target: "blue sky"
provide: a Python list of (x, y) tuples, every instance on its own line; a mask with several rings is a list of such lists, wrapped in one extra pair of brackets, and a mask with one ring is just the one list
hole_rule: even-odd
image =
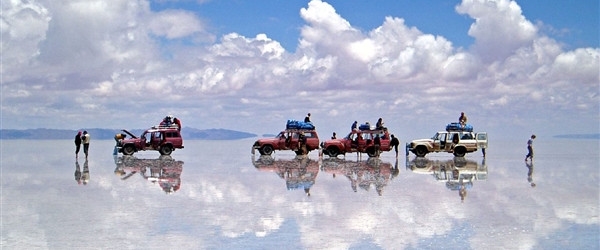
[(302, 119), (310, 111), (319, 132), (327, 137), (332, 131), (343, 135), (353, 121), (375, 121), (380, 117), (403, 140), (430, 135), (457, 119), (461, 111), (465, 111), (476, 130), (522, 138), (534, 133), (543, 136), (570, 133), (598, 133), (600, 125), (598, 1), (520, 1), (498, 0), (424, 1), (296, 1), (172, 0), (150, 1), (141, 0), (89, 1), (78, 0), (60, 1), (2, 1), (2, 128), (141, 128), (153, 125), (168, 113), (179, 117), (186, 126), (198, 128), (225, 128), (260, 134), (277, 133), (288, 119)]
[[(293, 51), (298, 44), (299, 30), (304, 23), (299, 14), (300, 9), (306, 7), (307, 1), (264, 0), (258, 1), (223, 0), (209, 0), (201, 3), (194, 1), (160, 1), (151, 3), (152, 9), (158, 11), (170, 8), (185, 9), (192, 11), (202, 17), (216, 34), (224, 34), (235, 32), (250, 37), (260, 33), (265, 33), (282, 44), (285, 49)], [(467, 33), (472, 20), (467, 16), (456, 13), (455, 7), (460, 1), (437, 1), (433, 0), (423, 1), (397, 0), (377, 1), (375, 5), (373, 1), (345, 0), (326, 1), (334, 6), (337, 12), (356, 27), (367, 31), (377, 27), (381, 24), (386, 16), (399, 17), (405, 19), (407, 25), (416, 27), (426, 33), (444, 36), (457, 46), (467, 47), (474, 41)], [(540, 0), (517, 1), (522, 9), (524, 15), (533, 22), (544, 22), (544, 31), (571, 47), (597, 47), (599, 42), (599, 2), (591, 0), (580, 1)]]

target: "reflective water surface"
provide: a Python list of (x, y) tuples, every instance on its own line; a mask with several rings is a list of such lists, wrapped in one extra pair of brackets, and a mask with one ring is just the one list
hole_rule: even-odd
[(535, 147), (536, 157), (531, 165), (523, 161), (526, 150), (524, 142), (491, 141), (485, 160), (478, 151), (463, 158), (455, 158), (450, 154), (431, 154), (423, 159), (386, 152), (378, 159), (352, 154), (333, 159), (313, 151), (306, 157), (298, 157), (292, 152), (277, 152), (271, 157), (250, 154), (253, 139), (234, 141), (185, 141), (185, 149), (177, 150), (170, 156), (161, 156), (156, 152), (144, 152), (126, 157), (112, 155), (114, 141), (92, 141), (89, 159), (75, 159), (73, 143), (69, 140), (48, 141), (2, 140), (2, 218), (1, 247), (8, 249), (80, 249), (84, 248), (147, 249), (375, 249), (600, 249), (599, 210), (599, 141), (537, 138)]

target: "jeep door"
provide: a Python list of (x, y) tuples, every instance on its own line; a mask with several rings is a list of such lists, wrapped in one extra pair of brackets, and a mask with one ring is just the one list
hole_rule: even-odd
[(480, 133), (476, 133), (477, 148), (479, 149), (483, 149), (487, 148), (488, 142), (487, 132), (478, 132)]
[(307, 148), (309, 151), (312, 150), (317, 149), (319, 146), (319, 142), (318, 137), (316, 134), (316, 132), (314, 132), (310, 131), (312, 132), (306, 132), (304, 133), (306, 140)]
[(432, 138), (433, 140), (433, 151), (445, 151), (445, 148), (451, 143), (447, 143), (447, 133), (436, 133), (436, 135)]
[(294, 151), (298, 149), (299, 143), (299, 133), (297, 132), (293, 132), (290, 134), (288, 134), (288, 138), (292, 138), (290, 139), (289, 140), (289, 144), (288, 148)]
[(286, 139), (288, 138), (289, 134), (287, 136), (285, 132), (281, 132), (277, 137), (276, 139), (277, 143), (277, 145), (275, 149), (280, 149), (278, 150), (286, 149), (288, 148), (286, 144)]

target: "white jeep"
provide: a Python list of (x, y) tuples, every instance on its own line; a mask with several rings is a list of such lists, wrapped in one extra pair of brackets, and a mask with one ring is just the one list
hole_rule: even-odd
[(484, 156), (485, 156), (485, 150), (488, 144), (487, 132), (450, 131), (439, 131), (431, 139), (424, 139), (414, 140), (406, 144), (406, 156), (410, 152), (414, 153), (417, 157), (423, 157), (427, 154), (433, 152), (443, 152), (452, 153), (458, 157), (462, 157), (467, 153), (474, 152), (481, 148)]

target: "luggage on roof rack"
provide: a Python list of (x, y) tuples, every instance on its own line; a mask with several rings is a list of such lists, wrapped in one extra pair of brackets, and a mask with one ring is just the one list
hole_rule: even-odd
[(180, 127), (176, 124), (173, 124), (169, 126), (162, 125), (158, 125), (151, 127), (154, 129), (169, 129), (171, 128), (176, 129)]
[(376, 128), (374, 127), (369, 124), (362, 124), (359, 126), (359, 130), (373, 130)]
[(446, 125), (446, 131), (459, 131), (472, 132), (473, 130), (473, 126), (469, 124), (465, 124), (464, 126), (457, 122), (453, 122), (455, 123), (450, 123)]
[(310, 122), (305, 122), (294, 120), (288, 120), (286, 124), (286, 129), (299, 129), (312, 130), (315, 128), (313, 124)]

